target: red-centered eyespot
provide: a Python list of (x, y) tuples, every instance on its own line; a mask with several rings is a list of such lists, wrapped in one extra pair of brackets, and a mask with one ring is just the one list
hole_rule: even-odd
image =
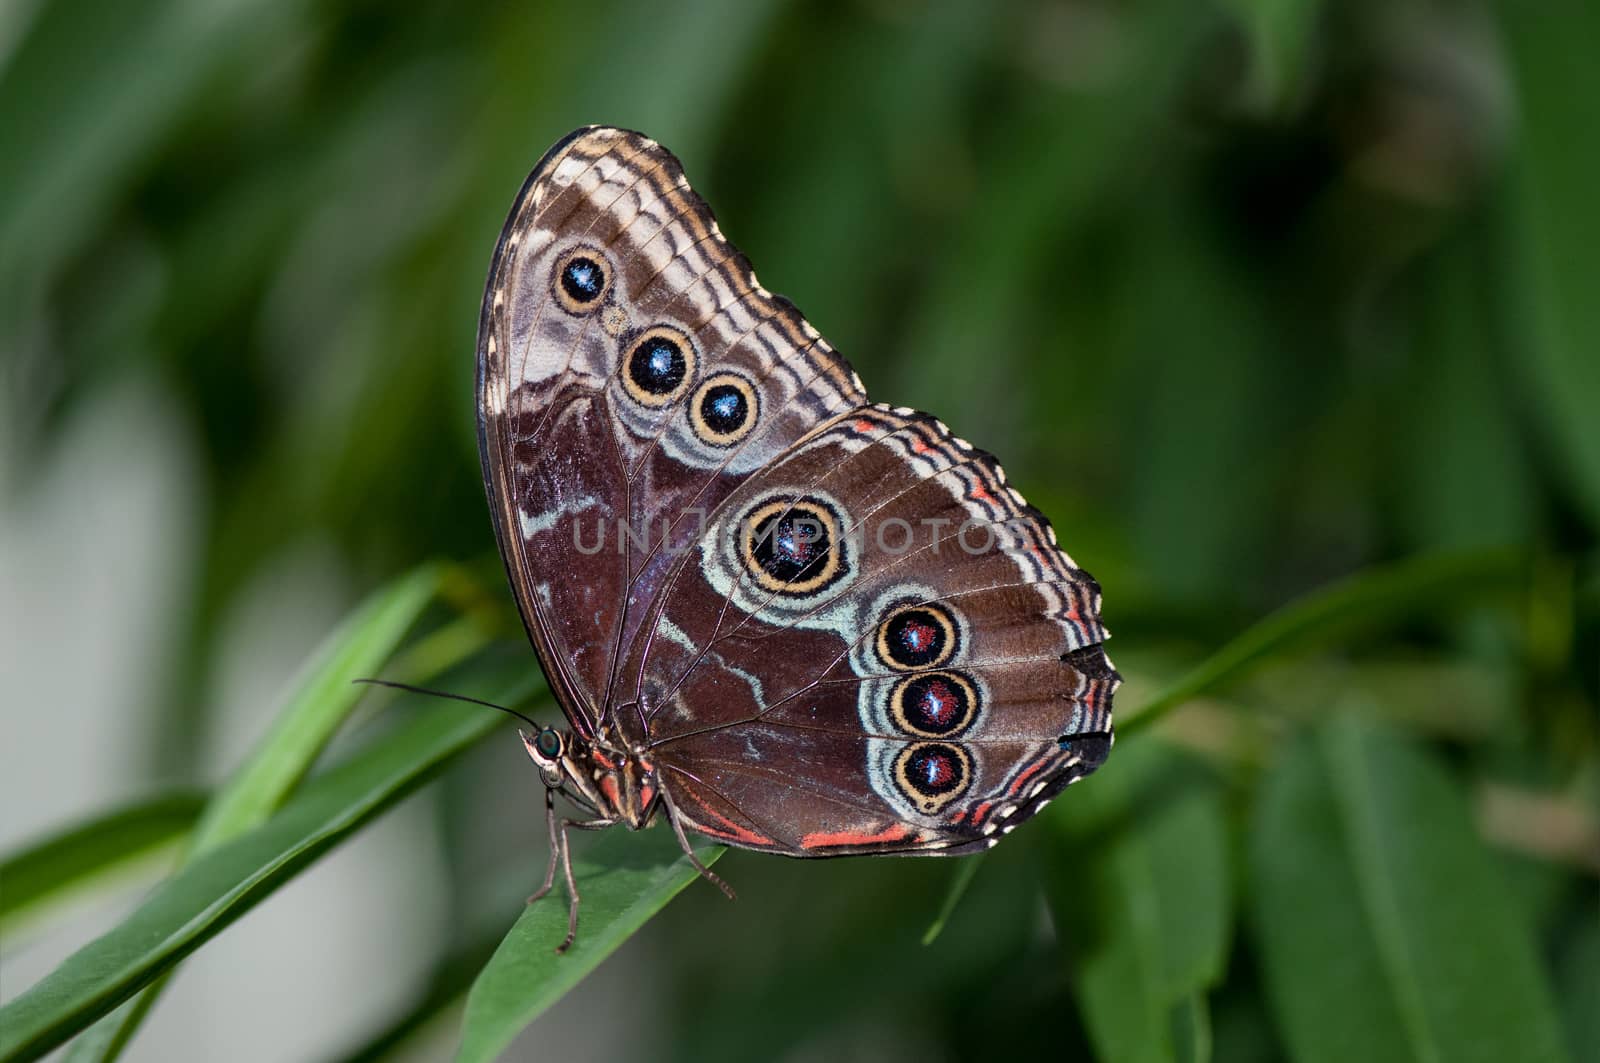
[(875, 646), (876, 653), (882, 663), (894, 670), (907, 670), (939, 667), (949, 662), (958, 650), (960, 639), (959, 628), (951, 611), (941, 604), (903, 606), (889, 613), (879, 626)]
[(924, 814), (935, 814), (959, 798), (970, 786), (972, 774), (971, 759), (965, 749), (959, 745), (935, 742), (926, 742), (908, 746), (895, 760), (895, 780), (902, 792)]
[(974, 683), (965, 675), (956, 671), (936, 671), (909, 676), (896, 683), (889, 695), (890, 716), (897, 727), (908, 734), (936, 738), (947, 738), (959, 735), (970, 727), (978, 715), (980, 696)]

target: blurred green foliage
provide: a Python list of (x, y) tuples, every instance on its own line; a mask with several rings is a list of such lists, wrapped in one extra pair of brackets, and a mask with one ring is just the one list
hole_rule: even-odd
[[(270, 562), (306, 540), (333, 542), (351, 587), (372, 588), (433, 557), (473, 564), (439, 611), (491, 619), (513, 645), (477, 469), (472, 410), (473, 337), (486, 261), (513, 192), (549, 143), (581, 123), (638, 127), (673, 149), (734, 240), (856, 366), (876, 398), (930, 409), (993, 452), (1101, 584), (1130, 709), (1269, 611), (1330, 581), (1420, 554), (1505, 547), (1520, 559), (1511, 591), (1488, 597), (1429, 591), (1407, 619), (1337, 642), (1273, 647), (1256, 676), (1184, 704), (987, 860), (931, 949), (918, 945), (954, 869), (940, 861), (791, 862), (733, 852), (720, 868), (742, 891), (738, 907), (696, 887), (646, 928), (671, 960), (635, 986), (668, 1002), (651, 1057), (967, 1058), (1028, 1049), (1062, 1059), (1594, 1059), (1600, 668), (1600, 139), (1600, 8), (1583, 0), (1086, 0), (489, 4), (152, 0), (136, 5), (40, 0), (0, 12), (0, 333), (8, 498), (18, 500), (76, 409), (132, 380), (161, 390), (194, 452), (202, 528), (177, 621), (183, 634), (148, 705), (141, 758), (149, 784), (199, 784), (223, 616)], [(426, 995), (388, 1031), (349, 1031), (374, 1059), (463, 991), (507, 925), (542, 853), (515, 853), (495, 869), (510, 889), (455, 875), (454, 942)], [(450, 837), (470, 837), (483, 810), (449, 789), (431, 792)]]

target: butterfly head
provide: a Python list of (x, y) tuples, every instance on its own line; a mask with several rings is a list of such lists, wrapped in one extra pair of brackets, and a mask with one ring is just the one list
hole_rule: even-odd
[(572, 741), (563, 731), (548, 727), (544, 727), (536, 732), (519, 731), (526, 751), (537, 767), (546, 786), (552, 789), (561, 789), (566, 773), (564, 764)]

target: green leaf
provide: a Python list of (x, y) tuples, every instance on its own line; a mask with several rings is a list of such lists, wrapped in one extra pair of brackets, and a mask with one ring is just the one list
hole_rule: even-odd
[[(432, 708), (306, 786), (303, 792), (266, 823), (202, 855), (162, 885), (129, 918), (64, 961), (62, 965), (0, 1011), (0, 1060), (32, 1058), (59, 1044), (113, 1008), (214, 935), (358, 828), (414, 790), (452, 758), (502, 724), (500, 718), (479, 708), (450, 704)], [(502, 703), (519, 704), (543, 686), (539, 680), (524, 680), (518, 689), (502, 692)]]
[(377, 675), (438, 590), (441, 577), (439, 568), (429, 565), (417, 569), (372, 595), (326, 639), (306, 668), (268, 735), (246, 765), (227, 782), (206, 810), (195, 838), (196, 851), (203, 851), (265, 820), (299, 783), (366, 690), (352, 680)]
[(109, 812), (7, 856), (0, 864), (0, 935), (7, 935), (24, 922), (36, 919), (45, 907), (173, 852), (193, 827), (205, 802), (202, 794), (182, 793), (158, 796)]
[(1551, 999), (1532, 939), (1484, 844), (1475, 833), (1464, 797), (1436, 763), (1409, 744), (1343, 714), (1280, 758), (1267, 782), (1253, 829), (1250, 864), (1255, 896), (1255, 926), (1267, 990), (1292, 1057), (1298, 1061), (1423, 1060), (1438, 1063), (1515, 1060), (1532, 1062), (1565, 1060)]
[(1502, 283), (1518, 295), (1526, 332), (1512, 359), (1511, 370), (1521, 373), (1543, 415), (1545, 433), (1592, 527), (1600, 527), (1600, 418), (1594, 414), (1600, 393), (1600, 303), (1593, 297), (1594, 279), (1600, 271), (1600, 210), (1593, 191), (1600, 186), (1600, 142), (1592, 135), (1596, 116), (1593, 64), (1594, 43), (1600, 39), (1600, 8), (1587, 0), (1550, 0), (1536, 4), (1508, 1), (1497, 4), (1515, 89), (1520, 121), (1510, 194), (1516, 229)]
[(1367, 570), (1290, 603), (1250, 627), (1119, 723), (1119, 735), (1124, 737), (1145, 728), (1182, 703), (1240, 677), (1274, 657), (1318, 643), (1326, 643), (1396, 621), (1427, 609), (1437, 609), (1466, 597), (1480, 598), (1504, 593), (1519, 586), (1526, 574), (1526, 560), (1519, 552), (1497, 549), (1433, 554)]
[[(642, 835), (618, 830), (607, 831), (573, 861), (573, 870), (582, 898), (578, 936), (573, 946), (561, 956), (554, 951), (567, 932), (567, 904), (559, 887), (540, 902), (527, 906), (469, 992), (458, 1063), (495, 1060), (516, 1035), (611, 954), (675, 896), (699, 876), (668, 829), (656, 829)], [(697, 848), (697, 855), (708, 867), (725, 851), (721, 846)]]
[(1100, 1057), (1122, 1061), (1202, 1059), (1209, 1055), (1209, 1025), (1205, 992), (1221, 980), (1230, 936), (1230, 901), (1224, 814), (1217, 786), (1191, 758), (1157, 742), (1145, 741), (1120, 750), (1088, 787), (1077, 788), (1050, 818), (1057, 831), (1047, 893), (1064, 945), (1073, 956), (1077, 975), (1075, 990), (1087, 1029)]
[[(286, 704), (259, 748), (208, 804), (192, 839), (192, 854), (203, 853), (264, 821), (290, 795), (368, 689), (354, 684), (353, 679), (373, 676), (381, 669), (440, 588), (445, 572), (437, 565), (424, 565), (373, 594), (324, 641), (296, 682)], [(161, 993), (165, 981), (152, 986), (140, 1001), (107, 1020), (73, 1046), (68, 1063), (115, 1060)], [(453, 647), (463, 656), (477, 646), (464, 644)]]

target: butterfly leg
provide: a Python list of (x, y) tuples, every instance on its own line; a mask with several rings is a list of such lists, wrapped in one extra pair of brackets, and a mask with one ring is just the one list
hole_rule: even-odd
[(527, 904), (533, 904), (549, 893), (553, 885), (557, 864), (560, 860), (564, 834), (558, 834), (554, 808), (553, 791), (547, 788), (545, 796), (547, 826), (550, 845), (550, 858), (543, 883), (540, 888), (527, 898)]
[[(567, 836), (568, 829), (599, 830), (614, 825), (615, 819), (605, 818), (587, 821), (561, 820), (559, 833), (560, 841), (559, 846), (563, 870), (569, 896), (569, 915), (567, 936), (555, 950), (557, 954), (562, 954), (572, 945), (576, 936), (581, 898), (571, 866), (570, 840)], [(553, 874), (554, 866), (553, 862), (550, 870)]]
[(694, 852), (686, 836), (678, 816), (676, 808), (664, 790), (662, 795), (667, 807), (669, 821), (682, 850), (700, 875), (718, 887), (729, 900), (736, 900), (736, 894), (728, 883), (713, 872), (702, 863)]

